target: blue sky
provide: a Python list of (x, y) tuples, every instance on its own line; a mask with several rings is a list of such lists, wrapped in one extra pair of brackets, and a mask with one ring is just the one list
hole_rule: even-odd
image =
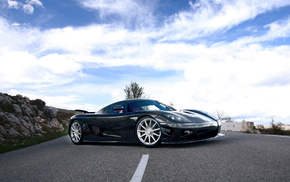
[(61, 1), (55, 0), (0, 0), (0, 91), (14, 95), (19, 94), (27, 96), (32, 99), (40, 98), (46, 101), (47, 105), (70, 109), (84, 109), (95, 111), (112, 102), (124, 99), (124, 87), (134, 80), (145, 88), (146, 95), (167, 104), (173, 103), (177, 109), (191, 108), (203, 110), (213, 113), (219, 111), (237, 120), (253, 121), (258, 124), (269, 124), (272, 117), (286, 124), (290, 124), (290, 11), (290, 0), (271, 0), (267, 1), (253, 0), (201, 0), (197, 1), (153, 0), (65, 0)]

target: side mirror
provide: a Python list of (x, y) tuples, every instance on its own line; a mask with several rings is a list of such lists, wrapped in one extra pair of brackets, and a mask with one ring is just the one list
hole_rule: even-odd
[(114, 105), (114, 113), (123, 113), (124, 111), (124, 107), (120, 105), (116, 105), (115, 107)]

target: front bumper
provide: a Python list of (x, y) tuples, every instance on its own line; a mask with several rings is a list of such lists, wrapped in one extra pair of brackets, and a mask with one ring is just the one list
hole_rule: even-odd
[(162, 131), (162, 143), (190, 143), (213, 138), (220, 136), (219, 134), (221, 129), (220, 122), (216, 121), (206, 122), (201, 122), (197, 123), (193, 122), (170, 122), (166, 121), (166, 122), (162, 121), (159, 121)]
[(160, 143), (165, 144), (186, 144), (198, 142), (209, 140), (220, 137), (224, 136), (226, 134), (218, 133), (219, 134), (214, 137), (207, 138), (198, 140), (192, 139), (194, 140), (188, 140), (172, 141), (163, 141)]

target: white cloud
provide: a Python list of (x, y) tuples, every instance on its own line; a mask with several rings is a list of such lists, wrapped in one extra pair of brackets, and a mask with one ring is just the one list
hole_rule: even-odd
[(40, 7), (43, 7), (43, 5), (41, 1), (39, 0), (26, 0), (26, 2), (27, 4), (36, 5)]
[(8, 21), (0, 17), (0, 43), (1, 51), (7, 50), (8, 51), (12, 51), (10, 50), (17, 51), (26, 51), (32, 47), (34, 47), (34, 49), (37, 49), (38, 43), (40, 37), (42, 32), (40, 32), (40, 30), (36, 28), (24, 27), (20, 26), (10, 25)]
[(219, 31), (225, 31), (247, 20), (253, 19), (258, 15), (274, 9), (280, 7), (290, 5), (290, 1), (286, 1), (282, 0), (276, 1), (244, 0), (232, 1), (228, 0), (224, 0), (202, 1), (199, 0), (194, 3), (190, 2), (191, 11), (185, 11), (175, 14), (164, 28), (164, 32), (167, 32), (163, 40), (181, 40), (179, 39), (189, 40), (194, 39), (198, 37), (211, 35), (213, 33)]
[[(167, 79), (167, 81), (153, 80), (148, 81), (145, 87), (148, 90), (151, 97), (159, 99), (164, 102), (169, 103), (173, 101), (178, 109), (189, 108), (201, 109), (211, 112), (218, 110), (223, 110), (231, 116), (243, 116), (246, 118), (255, 115), (267, 119), (274, 115), (280, 115), (284, 121), (290, 118), (290, 114), (286, 111), (290, 106), (290, 99), (287, 93), (290, 88), (290, 77), (285, 77), (289, 72), (290, 65), (289, 56), (290, 46), (283, 46), (265, 48), (258, 44), (239, 46), (234, 43), (230, 44), (225, 43), (211, 46), (199, 45), (195, 46), (183, 44), (182, 46), (177, 44), (162, 44), (154, 53), (157, 54), (167, 55), (167, 57), (161, 55), (163, 69), (183, 69), (184, 73), (184, 79), (176, 80)], [(170, 59), (176, 60), (175, 64), (180, 66), (175, 66)], [(154, 62), (158, 65), (158, 58)], [(178, 60), (182, 61), (178, 65)]]
[(12, 0), (7, 0), (8, 6), (8, 8), (19, 9), (20, 5), (19, 2)]
[(265, 27), (269, 27), (270, 29), (264, 37), (264, 40), (272, 40), (276, 38), (280, 38), (289, 37), (290, 35), (290, 18), (287, 19), (283, 21), (278, 21), (270, 24)]
[[(0, 54), (1, 72), (0, 70), (1, 77), (1, 81), (5, 83), (5, 82), (12, 84), (15, 83), (13, 84), (32, 82), (37, 80), (37, 73), (35, 74), (30, 74), (35, 70), (37, 70), (37, 62), (36, 58), (32, 55), (26, 52), (17, 52), (11, 51), (13, 52), (4, 52)], [(5, 84), (4, 85), (2, 84), (5, 88)]]
[(65, 55), (61, 55), (54, 53), (55, 54), (51, 54), (41, 57), (39, 60), (39, 65), (52, 71), (53, 74), (72, 75), (71, 74), (77, 73), (82, 69), (82, 65), (78, 63), (77, 63), (72, 59), (69, 57)]
[(71, 52), (82, 54), (90, 54), (90, 51), (101, 49), (101, 50), (112, 49), (109, 47), (120, 43), (125, 42), (129, 35), (129, 34), (126, 30), (115, 27), (109, 27), (103, 26), (94, 25), (90, 26), (77, 28), (70, 27), (66, 27), (62, 29), (54, 29), (44, 32), (41, 38), (42, 44), (43, 44), (42, 49), (46, 50), (49, 49), (59, 49)]
[[(22, 95), (27, 97), (31, 100), (40, 99), (46, 102), (46, 105), (49, 106), (57, 107), (61, 108), (74, 110), (74, 109), (78, 108), (79, 105), (75, 104), (76, 105), (71, 105), (68, 103), (73, 102), (78, 100), (78, 96), (76, 95), (68, 94), (64, 94), (61, 96), (53, 96), (43, 95), (39, 93), (38, 94), (34, 94), (29, 92), (22, 92), (21, 96)], [(10, 89), (6, 92), (11, 95), (16, 95), (20, 93), (22, 91), (14, 89)], [(88, 103), (86, 106), (90, 106)], [(74, 107), (75, 106), (77, 107)]]
[(43, 9), (43, 5), (41, 1), (37, 0), (26, 0), (25, 2), (27, 3), (22, 5), (22, 6), (25, 13), (29, 14), (33, 14), (34, 10), (33, 4), (34, 5), (35, 5), (39, 7), (42, 7)]
[(118, 21), (122, 20), (122, 24), (130, 25), (132, 24), (136, 24), (136, 26), (142, 26), (140, 27), (146, 26), (146, 27), (150, 26), (155, 23), (155, 19), (153, 15), (154, 14), (155, 6), (154, 1), (149, 2), (151, 1), (131, 0), (121, 0), (123, 1), (115, 0), (101, 0), (97, 1), (91, 0), (79, 0), (79, 2), (82, 6), (82, 7), (91, 9), (96, 10), (99, 12), (100, 17), (104, 19), (108, 17), (109, 16), (113, 15), (117, 16)]
[(15, 26), (20, 26), (22, 24), (17, 23), (13, 23), (10, 25)]
[(290, 18), (289, 18), (285, 20), (280, 20), (267, 25), (263, 28), (267, 28), (269, 29), (265, 34), (257, 36), (253, 37), (255, 36), (242, 37), (238, 39), (239, 40), (234, 43), (237, 43), (241, 45), (246, 44), (250, 44), (263, 42), (268, 41), (272, 41), (279, 38), (288, 38), (290, 35)]
[(80, 2), (84, 7), (94, 9), (102, 11), (100, 12), (101, 16), (105, 16), (109, 14), (115, 14), (131, 16), (129, 12), (133, 10), (139, 9), (140, 5), (138, 1), (128, 0), (121, 1), (113, 0), (105, 1), (107, 0), (101, 0), (97, 2), (95, 1), (90, 0), (86, 0), (84, 1), (80, 1)]
[(19, 2), (20, 1), (11, 0), (7, 0), (8, 6), (8, 8), (19, 9), (20, 9), (21, 6), (24, 12), (25, 13), (29, 14), (33, 14), (34, 10), (34, 6), (40, 7), (43, 8), (43, 5), (41, 1), (39, 0), (26, 0), (25, 3)]
[(53, 54), (42, 57), (39, 59), (32, 54), (28, 52), (20, 51), (0, 51), (0, 62), (1, 66), (0, 75), (1, 75), (0, 82), (2, 88), (7, 88), (16, 86), (20, 84), (28, 84), (33, 87), (35, 84), (39, 87), (46, 86), (55, 86), (64, 84), (72, 82), (76, 78), (84, 76), (81, 72), (82, 66), (74, 61), (67, 58), (65, 55), (63, 56), (57, 54)]
[(34, 7), (30, 4), (24, 4), (23, 7), (24, 12), (28, 14), (33, 14), (34, 10)]

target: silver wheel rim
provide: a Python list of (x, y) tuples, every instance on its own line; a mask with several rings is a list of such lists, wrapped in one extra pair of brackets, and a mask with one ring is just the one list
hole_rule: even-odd
[(148, 145), (152, 145), (156, 144), (159, 140), (161, 136), (161, 130), (159, 126), (158, 122), (153, 119), (149, 118), (145, 118), (147, 119), (143, 119), (139, 124), (137, 128), (137, 134), (138, 138), (143, 144)]
[(80, 141), (81, 137), (81, 127), (79, 123), (78, 122), (74, 122), (71, 126), (70, 134), (71, 138), (73, 141), (73, 142), (77, 142), (76, 143)]

